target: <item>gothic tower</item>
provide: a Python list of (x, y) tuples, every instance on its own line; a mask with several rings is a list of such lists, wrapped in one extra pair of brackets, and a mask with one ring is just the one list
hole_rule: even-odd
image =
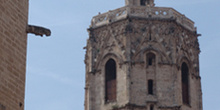
[(87, 42), (85, 59), (86, 69), (85, 105), (85, 110), (202, 110), (202, 103), (201, 78), (199, 72), (199, 57), (200, 49), (199, 47), (197, 30), (194, 26), (194, 22), (189, 19), (172, 8), (159, 7), (155, 7), (154, 0), (125, 0), (126, 6), (121, 8), (104, 13), (93, 17), (89, 30), (89, 38)]

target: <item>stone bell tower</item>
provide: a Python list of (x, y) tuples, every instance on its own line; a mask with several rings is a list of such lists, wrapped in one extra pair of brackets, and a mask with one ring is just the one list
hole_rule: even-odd
[(194, 22), (179, 12), (172, 8), (159, 7), (155, 7), (154, 0), (125, 0), (126, 6), (93, 17), (89, 30), (89, 38), (87, 42), (85, 59), (86, 69), (85, 105), (85, 110), (202, 110), (202, 103), (201, 78), (199, 72), (199, 57), (200, 49), (199, 47), (197, 30), (194, 26)]

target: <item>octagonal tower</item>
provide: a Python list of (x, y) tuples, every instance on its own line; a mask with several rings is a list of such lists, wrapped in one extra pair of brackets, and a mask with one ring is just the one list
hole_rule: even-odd
[(155, 7), (154, 0), (125, 0), (126, 6), (121, 8), (104, 13), (93, 17), (89, 30), (89, 38), (87, 42), (85, 59), (86, 69), (85, 105), (85, 110), (202, 110), (202, 103), (201, 78), (199, 72), (199, 55), (200, 51), (197, 31), (194, 26), (194, 22), (182, 14), (172, 8), (159, 7)]

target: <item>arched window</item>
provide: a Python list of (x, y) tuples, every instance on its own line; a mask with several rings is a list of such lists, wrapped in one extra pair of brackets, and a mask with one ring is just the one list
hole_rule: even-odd
[(116, 101), (116, 63), (113, 59), (109, 59), (106, 64), (105, 67), (105, 98), (106, 102)]
[(153, 95), (153, 80), (148, 80), (148, 94)]
[(184, 63), (186, 62), (182, 63), (181, 69), (181, 73), (182, 79), (181, 77), (182, 81), (182, 100), (184, 104), (189, 104), (189, 69), (186, 63)]
[(140, 2), (141, 6), (146, 6), (146, 0), (141, 0)]
[(148, 53), (147, 56), (147, 65), (150, 66), (155, 65), (155, 55), (152, 53)]

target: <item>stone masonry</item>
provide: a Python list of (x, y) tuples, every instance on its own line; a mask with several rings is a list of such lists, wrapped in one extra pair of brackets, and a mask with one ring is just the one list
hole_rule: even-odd
[[(104, 13), (93, 17), (90, 28), (88, 30), (89, 34), (89, 38), (87, 41), (85, 60), (86, 68), (85, 103), (85, 110), (202, 110), (202, 101), (201, 78), (199, 72), (199, 57), (200, 49), (199, 47), (197, 30), (194, 26), (194, 22), (189, 19), (172, 8), (159, 7), (155, 7), (154, 0), (125, 0), (126, 6), (121, 8)], [(109, 75), (109, 71), (117, 76)], [(112, 67), (108, 67), (109, 64)]]
[(24, 110), (24, 105), (25, 85), (25, 81), (26, 61), (27, 36), (26, 30), (28, 18), (28, 0), (0, 0), (0, 110)]

